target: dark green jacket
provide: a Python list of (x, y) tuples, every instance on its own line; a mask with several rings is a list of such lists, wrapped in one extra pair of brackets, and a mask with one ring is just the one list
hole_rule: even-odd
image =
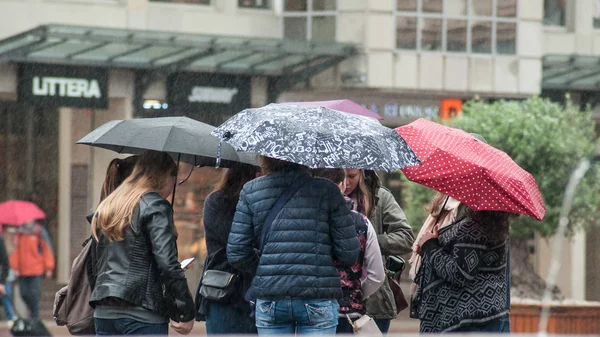
[[(383, 187), (379, 187), (376, 199), (376, 204), (372, 214), (370, 220), (378, 236), (378, 241), (380, 246), (383, 259), (390, 255), (403, 255), (411, 252), (412, 247), (414, 240), (414, 235), (412, 229), (409, 225), (406, 216), (390, 191)], [(395, 302), (387, 278), (384, 283), (378, 291), (365, 300), (368, 314), (375, 319), (392, 319), (397, 316)]]

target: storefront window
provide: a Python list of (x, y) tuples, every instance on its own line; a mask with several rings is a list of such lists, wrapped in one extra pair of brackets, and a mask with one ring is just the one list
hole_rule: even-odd
[(241, 8), (246, 8), (265, 9), (269, 9), (271, 6), (270, 0), (238, 0), (238, 6)]
[(517, 10), (518, 0), (397, 0), (396, 5), (396, 47), (403, 50), (434, 51), (453, 53), (465, 53), (514, 55), (516, 51)]
[(211, 0), (149, 0), (152, 2), (156, 2), (173, 3), (191, 4), (206, 5), (211, 5)]
[(565, 26), (566, 6), (566, 0), (544, 0), (544, 16), (543, 21), (544, 25), (557, 26)]
[(283, 36), (287, 38), (318, 41), (335, 41), (336, 37), (337, 11), (337, 0), (284, 0)]

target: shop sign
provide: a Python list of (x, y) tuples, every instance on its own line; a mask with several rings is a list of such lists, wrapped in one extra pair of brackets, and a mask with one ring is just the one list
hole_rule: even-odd
[(236, 113), (250, 106), (251, 84), (249, 76), (242, 76), (228, 75), (205, 73), (177, 73), (170, 76), (167, 83), (167, 99), (169, 107), (179, 110), (204, 111), (209, 111), (224, 114)]
[(382, 105), (373, 104), (373, 103), (371, 104), (363, 104), (362, 106), (374, 112), (379, 114), (385, 118), (417, 119), (418, 118), (432, 118), (439, 117), (439, 106), (408, 105), (395, 103), (389, 103)]
[(18, 91), (19, 101), (30, 104), (37, 105), (88, 108), (108, 108), (108, 72), (105, 68), (73, 67), (56, 65), (22, 64), (20, 70)]

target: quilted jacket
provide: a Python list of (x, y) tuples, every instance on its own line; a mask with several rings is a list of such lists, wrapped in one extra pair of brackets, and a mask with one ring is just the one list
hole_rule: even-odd
[[(227, 255), (229, 262), (237, 268), (256, 273), (252, 286), (254, 294), (261, 299), (273, 299), (287, 297), (308, 299), (341, 298), (342, 294), (339, 275), (334, 265), (334, 259), (345, 265), (352, 265), (358, 257), (360, 249), (352, 216), (337, 186), (331, 180), (310, 177), (305, 170), (283, 169), (251, 181), (245, 185), (241, 192), (228, 242)], [(300, 187), (274, 220), (261, 255), (256, 249), (266, 217), (281, 195), (299, 178), (304, 179), (305, 183)]]

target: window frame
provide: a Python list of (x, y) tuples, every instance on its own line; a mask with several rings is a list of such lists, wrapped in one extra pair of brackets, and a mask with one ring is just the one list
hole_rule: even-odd
[[(393, 43), (395, 52), (423, 53), (440, 54), (446, 56), (471, 56), (494, 57), (513, 57), (519, 55), (518, 44), (519, 20), (520, 16), (519, 1), (528, 1), (526, 0), (516, 0), (516, 13), (515, 17), (503, 17), (497, 16), (498, 7), (499, 0), (492, 0), (492, 16), (487, 16), (475, 15), (474, 11), (473, 2), (478, 0), (465, 0), (467, 3), (467, 11), (466, 15), (446, 15), (450, 5), (446, 0), (442, 1), (442, 13), (423, 12), (423, 0), (417, 0), (417, 10), (413, 12), (398, 10), (396, 2), (394, 2), (394, 26)], [(448, 20), (461, 20), (466, 21), (467, 25), (466, 40), (466, 51), (447, 51), (447, 26)], [(397, 47), (398, 17), (412, 17), (417, 19), (416, 38), (416, 49), (405, 49)], [(422, 50), (422, 41), (423, 19), (442, 19), (441, 46), (441, 50)], [(491, 22), (491, 49), (489, 53), (472, 52), (472, 26), (474, 22)], [(497, 52), (497, 23), (510, 23), (515, 24), (515, 54), (503, 54)]]
[(313, 0), (307, 0), (307, 11), (285, 11), (285, 0), (281, 0), (282, 2), (282, 13), (280, 21), (281, 34), (281, 38), (286, 38), (285, 33), (285, 19), (291, 17), (302, 18), (306, 18), (306, 41), (312, 41), (312, 26), (314, 17), (333, 17), (335, 21), (335, 40), (331, 42), (338, 41), (338, 37), (339, 27), (338, 28), (339, 21), (338, 19), (339, 15), (339, 5), (338, 0), (335, 0), (335, 10), (319, 11), (313, 11)]
[[(240, 6), (239, 2), (241, 1), (237, 0), (237, 8), (240, 10), (260, 11), (273, 11), (274, 6), (273, 2), (278, 0), (265, 0), (263, 1), (268, 1), (269, 3), (267, 7), (254, 7), (256, 6), (250, 7)], [(212, 0), (211, 0), (211, 4), (212, 2)]]
[(169, 0), (148, 0), (148, 4), (150, 5), (169, 6), (167, 7), (176, 6), (182, 6), (186, 8), (206, 10), (209, 9), (214, 9), (215, 1), (216, 0), (209, 0), (209, 4), (203, 4), (179, 2), (173, 2)]
[[(570, 12), (571, 14), (570, 5), (571, 7), (570, 2), (565, 3), (564, 12), (564, 22), (561, 26), (561, 24), (551, 24), (544, 22), (546, 21), (545, 0), (543, 0), (542, 3), (542, 18), (541, 22), (543, 27), (546, 28), (561, 30), (566, 30), (568, 27), (570, 23), (569, 18)], [(561, 0), (557, 0), (555, 1), (559, 1)], [(593, 21), (592, 24), (593, 26)]]

